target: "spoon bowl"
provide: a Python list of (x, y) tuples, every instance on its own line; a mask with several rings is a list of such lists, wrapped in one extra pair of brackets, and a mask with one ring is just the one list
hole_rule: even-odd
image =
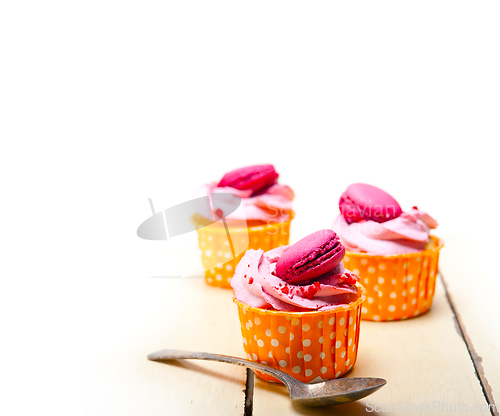
[(256, 363), (245, 359), (223, 355), (201, 352), (195, 352), (165, 349), (149, 354), (147, 358), (151, 361), (161, 362), (180, 359), (194, 359), (215, 361), (239, 365), (263, 372), (273, 376), (283, 382), (289, 391), (290, 399), (294, 402), (310, 406), (324, 406), (348, 403), (354, 401), (358, 400), (375, 392), (386, 384), (386, 380), (379, 378), (344, 378), (327, 381), (315, 384), (310, 384), (302, 383), (283, 371), (261, 364)]

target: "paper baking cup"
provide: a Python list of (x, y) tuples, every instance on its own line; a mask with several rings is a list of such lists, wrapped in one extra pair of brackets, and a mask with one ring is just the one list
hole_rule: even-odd
[[(363, 288), (358, 285), (360, 297), (355, 301), (345, 306), (341, 306), (331, 311), (294, 313), (263, 309), (249, 306), (235, 299), (233, 300), (238, 306), (244, 349), (249, 360), (268, 365), (281, 370), (302, 382), (318, 382), (340, 377), (352, 368), (356, 361), (358, 349), (361, 305), (365, 298)], [(282, 383), (273, 377), (258, 371), (253, 372), (266, 381)]]
[[(237, 255), (233, 258), (229, 240), (224, 225), (220, 222), (197, 229), (199, 246), (202, 251), (202, 259), (205, 270), (205, 278), (207, 283), (211, 285), (230, 289), (230, 283), (237, 265), (247, 249), (260, 249), (267, 251), (277, 247), (289, 244), (290, 225), (295, 213), (291, 212), (288, 220), (284, 222), (275, 222), (264, 224), (252, 225), (252, 221), (227, 222), (230, 238)], [(195, 216), (195, 222), (202, 224), (203, 219)]]
[(373, 256), (361, 253), (356, 253), (347, 251), (344, 260), (345, 267), (360, 276), (362, 284), (366, 290), (367, 301), (363, 304), (361, 318), (365, 320), (380, 321), (387, 321), (407, 319), (420, 315), (429, 310), (432, 304), (438, 270), (439, 253), (443, 245), (443, 241), (431, 235), (431, 239), (425, 250), (417, 253), (389, 256)]

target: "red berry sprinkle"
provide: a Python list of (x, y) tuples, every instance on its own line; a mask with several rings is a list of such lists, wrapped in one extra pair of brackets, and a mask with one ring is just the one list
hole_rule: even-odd
[(253, 277), (250, 277), (249, 280), (249, 284), (252, 284), (253, 282)]

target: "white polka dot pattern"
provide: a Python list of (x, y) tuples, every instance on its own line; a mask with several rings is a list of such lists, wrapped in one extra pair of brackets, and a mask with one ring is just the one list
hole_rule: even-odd
[[(282, 223), (274, 223), (263, 226), (258, 226), (244, 227), (228, 224), (233, 243), (235, 250), (241, 254), (234, 259), (232, 253), (224, 226), (219, 223), (204, 226), (207, 222), (196, 216), (192, 219), (197, 225), (198, 242), (201, 249), (202, 261), (205, 268), (205, 279), (208, 284), (219, 287), (230, 288), (230, 281), (237, 265), (247, 249), (262, 249), (266, 251), (289, 243), (289, 230), (292, 219)], [(218, 270), (215, 277), (214, 269)]]
[(414, 317), (426, 312), (432, 305), (432, 301), (438, 269), (439, 254), (442, 244), (437, 238), (431, 236), (431, 242), (428, 249), (420, 253), (388, 257), (380, 256), (371, 256), (349, 252), (347, 256), (349, 260), (344, 262), (346, 268), (357, 272), (367, 292), (367, 300), (362, 307), (362, 319), (383, 321), (404, 319)]
[[(301, 381), (308, 382), (320, 377), (324, 380), (333, 379), (343, 374), (355, 363), (357, 356), (357, 350), (356, 345), (359, 339), (359, 324), (361, 317), (361, 300), (352, 308), (342, 307), (336, 312), (332, 311), (307, 315), (307, 314), (292, 317), (284, 313), (278, 313), (274, 315), (268, 313), (259, 313), (259, 309), (250, 307), (237, 301), (245, 352), (255, 361), (260, 362), (265, 361), (271, 366), (281, 369)], [(258, 376), (267, 380), (276, 381), (270, 376), (257, 372)]]

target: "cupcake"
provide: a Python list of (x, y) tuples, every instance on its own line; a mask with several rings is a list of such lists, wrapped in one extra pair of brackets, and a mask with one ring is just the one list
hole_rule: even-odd
[[(290, 187), (278, 183), (279, 175), (272, 164), (245, 167), (226, 173), (219, 182), (204, 184), (197, 192), (197, 196), (202, 197), (208, 195), (211, 202), (204, 210), (201, 204), (193, 220), (197, 228), (199, 246), (201, 250), (206, 282), (211, 285), (228, 288), (237, 265), (247, 249), (262, 249), (266, 251), (288, 244), (290, 225), (294, 215), (291, 207), (294, 194)], [(227, 216), (221, 210), (222, 203), (216, 207), (215, 196), (234, 196), (238, 201), (238, 208), (229, 211)]]
[[(353, 367), (357, 359), (361, 305), (364, 299), (362, 286), (358, 283), (359, 277), (345, 269), (342, 261), (345, 251), (337, 235), (331, 230), (321, 230), (310, 235), (291, 246), (284, 246), (265, 252), (261, 250), (248, 250), (238, 264), (231, 284), (234, 290), (234, 301), (238, 307), (244, 349), (249, 359), (284, 371), (302, 382), (317, 382), (340, 377)], [(274, 377), (255, 371), (258, 376), (267, 381), (280, 382)]]
[(345, 265), (361, 277), (361, 281), (366, 291), (367, 300), (362, 309), (362, 319), (377, 321), (386, 321), (406, 319), (420, 315), (429, 310), (432, 304), (438, 270), (439, 251), (444, 246), (441, 240), (429, 234), (438, 224), (433, 218), (415, 206), (407, 212), (403, 212), (397, 201), (387, 193), (380, 189), (370, 185), (357, 183), (349, 186), (339, 200), (340, 214), (335, 220), (332, 227), (338, 234), (346, 249)]

